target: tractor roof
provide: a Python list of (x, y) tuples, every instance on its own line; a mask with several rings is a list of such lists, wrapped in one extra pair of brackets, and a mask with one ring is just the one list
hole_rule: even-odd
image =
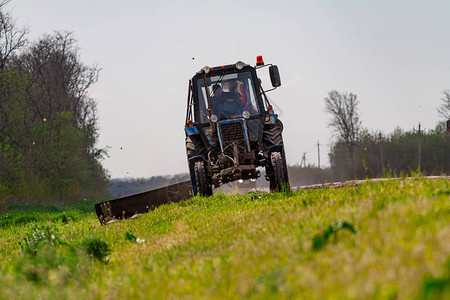
[[(239, 70), (243, 68), (244, 67), (251, 66), (249, 65), (244, 63), (240, 61), (235, 64), (225, 65), (213, 67), (206, 66), (204, 67), (199, 71), (195, 74), (203, 74), (203, 72), (206, 72), (207, 74), (211, 72), (215, 72), (223, 70), (229, 70), (234, 69)], [(235, 66), (239, 64), (240, 64), (240, 69)]]

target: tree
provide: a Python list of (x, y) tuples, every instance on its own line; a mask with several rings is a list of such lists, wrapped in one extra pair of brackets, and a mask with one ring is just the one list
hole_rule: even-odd
[(340, 93), (336, 90), (332, 90), (325, 99), (325, 111), (331, 115), (331, 119), (328, 125), (339, 135), (338, 139), (341, 139), (345, 145), (348, 152), (349, 158), (353, 172), (354, 179), (356, 177), (356, 169), (354, 156), (356, 147), (357, 147), (359, 135), (361, 130), (361, 123), (358, 114), (358, 105), (357, 96), (354, 94)]
[(28, 84), (26, 76), (22, 76), (15, 70), (0, 70), (0, 179), (3, 190), (1, 198), (8, 198), (21, 192), (27, 190), (34, 190), (28, 184), (30, 176), (28, 171), (31, 161), (29, 154), (31, 154), (32, 142), (29, 120), (32, 112), (27, 108), (26, 101), (27, 97), (25, 91)]
[(443, 103), (441, 105), (437, 110), (440, 115), (445, 119), (449, 120), (450, 118), (450, 90), (446, 90), (442, 93), (444, 94), (444, 98), (442, 98)]
[(29, 33), (27, 28), (18, 29), (10, 12), (6, 11), (6, 6), (12, 0), (0, 0), (0, 134), (11, 126), (8, 121), (12, 118), (8, 114), (10, 109), (14, 106), (15, 97), (23, 98), (23, 92), (25, 88), (23, 85), (24, 77), (19, 75), (13, 70), (5, 70), (6, 66), (10, 61), (12, 56), (26, 45), (26, 35)]
[(6, 5), (12, 0), (0, 0), (0, 70), (4, 69), (10, 58), (17, 50), (19, 50), (26, 45), (27, 41), (26, 37), (29, 31), (26, 27), (18, 29), (16, 25), (14, 20), (11, 15), (11, 12), (5, 11)]
[(51, 187), (61, 200), (67, 199), (72, 195), (76, 195), (85, 190), (100, 190), (105, 187), (108, 179), (105, 171), (99, 162), (106, 153), (105, 149), (97, 149), (98, 134), (96, 108), (96, 103), (88, 94), (88, 90), (98, 79), (99, 70), (96, 65), (88, 66), (82, 63), (79, 56), (79, 49), (71, 33), (56, 32), (52, 35), (45, 35), (35, 43), (17, 59), (16, 66), (30, 77), (31, 85), (31, 104), (35, 113), (35, 120), (39, 123), (45, 120), (46, 135), (42, 137), (44, 150), (46, 154), (46, 163), (42, 167), (45, 174), (50, 177)]
[(33, 98), (33, 102), (40, 119), (45, 118), (51, 121), (56, 114), (63, 111), (71, 111), (75, 115), (78, 125), (82, 127), (91, 122), (95, 115), (95, 103), (88, 97), (87, 90), (98, 80), (99, 68), (95, 65), (91, 66), (87, 66), (82, 63), (79, 57), (79, 49), (76, 45), (76, 41), (70, 32), (56, 32), (52, 35), (44, 35), (40, 40), (36, 42), (15, 61), (15, 67), (31, 75)]
[(88, 94), (88, 88), (97, 81), (99, 70), (95, 65), (91, 67), (82, 63), (79, 56), (79, 50), (71, 33), (56, 33), (52, 35), (46, 35), (17, 55), (10, 57), (4, 69), (0, 69), (0, 183), (0, 200), (11, 195), (14, 199), (67, 201), (87, 197), (104, 197), (109, 179), (106, 171), (100, 162), (107, 151), (96, 147), (98, 135), (96, 103)]

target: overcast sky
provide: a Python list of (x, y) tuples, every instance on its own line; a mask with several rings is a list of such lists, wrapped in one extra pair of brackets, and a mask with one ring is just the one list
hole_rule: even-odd
[(9, 5), (18, 24), (30, 26), (30, 39), (35, 40), (45, 33), (51, 33), (56, 30), (73, 32), (81, 49), (81, 60), (88, 65), (96, 63), (102, 68), (99, 80), (90, 90), (90, 96), (97, 100), (100, 132), (99, 148), (109, 146), (109, 157), (103, 163), (113, 177), (144, 177), (188, 172), (183, 131), (186, 107), (188, 80), (205, 65), (214, 66), (234, 63), (239, 60), (255, 66), (256, 55), (262, 55), (265, 62), (278, 65), (282, 80), (282, 86), (268, 95), (276, 105), (284, 126), (284, 139), (288, 164), (300, 163), (304, 151), (308, 163), (317, 165), (317, 140), (321, 145), (321, 166), (329, 165), (327, 153), (333, 136), (332, 131), (327, 125), (329, 118), (324, 111), (324, 98), (330, 90), (358, 94), (360, 114), (363, 125), (369, 129), (390, 133), (397, 126), (407, 130), (417, 128), (419, 121), (425, 129), (433, 129), (439, 119), (436, 109), (441, 104), (442, 92), (450, 87), (450, 1), (420, 1), (416, 0), (394, 1), (345, 1), (236, 1), (68, 0), (13, 0)]

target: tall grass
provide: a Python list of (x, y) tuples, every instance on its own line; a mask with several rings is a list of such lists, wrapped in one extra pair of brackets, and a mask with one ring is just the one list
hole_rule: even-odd
[[(22, 207), (11, 208), (6, 216), (36, 216), (36, 220), (12, 223), (0, 227), (0, 299), (56, 298), (116, 299), (129, 298), (275, 298), (372, 298), (377, 299), (446, 298), (450, 296), (449, 284), (450, 226), (450, 184), (448, 180), (429, 180), (421, 178), (414, 180), (391, 181), (371, 183), (355, 188), (331, 189), (266, 194), (261, 193), (227, 196), (221, 194), (208, 198), (196, 197), (184, 202), (162, 206), (136, 219), (101, 226), (93, 212), (95, 208), (78, 203), (74, 207), (37, 208), (32, 212)], [(19, 248), (37, 226), (56, 233), (59, 243), (39, 242), (33, 257)], [(65, 222), (59, 217), (64, 213), (75, 217)]]

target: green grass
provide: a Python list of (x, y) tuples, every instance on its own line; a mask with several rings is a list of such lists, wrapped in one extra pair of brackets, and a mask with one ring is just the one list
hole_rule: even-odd
[(289, 299), (294, 298), (317, 299), (367, 298), (380, 299), (449, 299), (450, 292), (450, 181), (419, 179), (414, 180), (371, 183), (355, 188), (302, 191), (293, 193), (253, 194), (230, 196), (218, 195), (208, 198), (197, 197), (181, 203), (165, 205), (136, 219), (101, 226), (94, 213), (93, 202), (88, 201), (65, 207), (14, 207), (0, 217), (0, 222), (9, 218), (11, 222), (0, 225), (0, 299), (58, 298), (79, 299), (115, 299), (208, 298)]

